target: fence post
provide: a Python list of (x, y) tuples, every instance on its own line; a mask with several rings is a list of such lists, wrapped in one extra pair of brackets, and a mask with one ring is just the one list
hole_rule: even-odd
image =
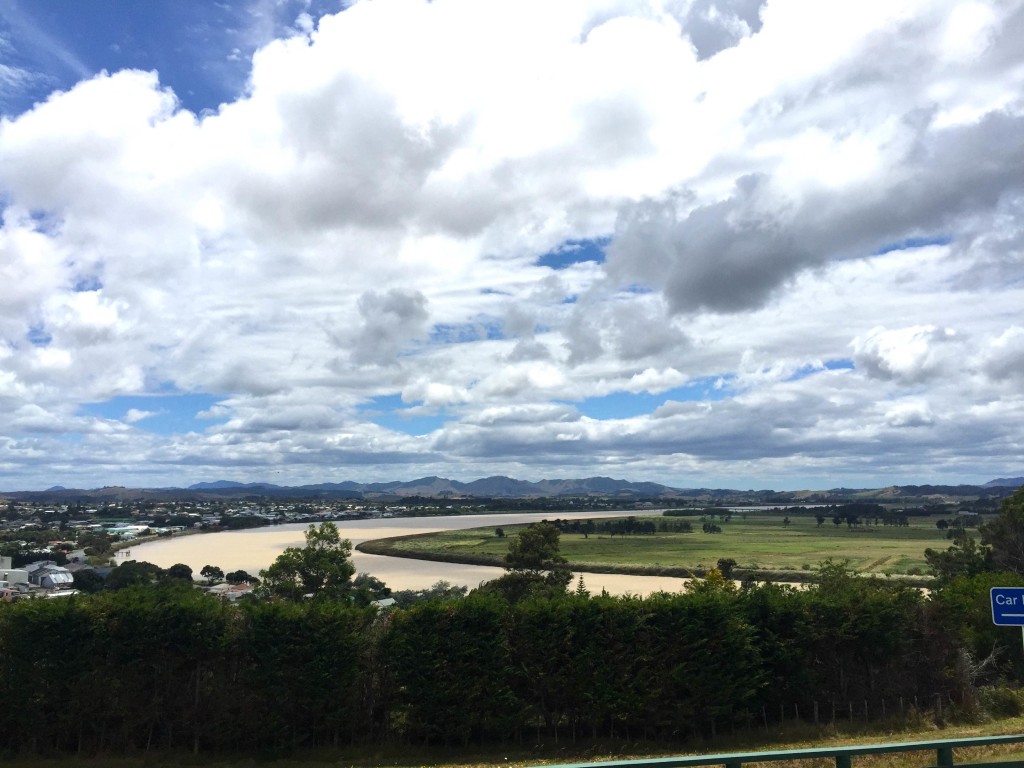
[(815, 726), (819, 724), (819, 709), (818, 702), (814, 700), (813, 707), (813, 712)]
[(937, 750), (937, 765), (941, 768), (949, 768), (954, 766), (953, 757), (953, 752), (952, 747), (939, 747)]
[(852, 768), (852, 758), (848, 755), (836, 755), (835, 760), (836, 768)]

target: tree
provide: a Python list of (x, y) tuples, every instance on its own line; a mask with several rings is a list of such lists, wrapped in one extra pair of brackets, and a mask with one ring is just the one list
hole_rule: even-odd
[(706, 573), (704, 579), (692, 579), (684, 584), (684, 590), (688, 593), (731, 592), (736, 592), (736, 585), (722, 571), (717, 568), (711, 568)]
[(583, 598), (590, 597), (590, 591), (586, 588), (582, 574), (579, 577), (574, 593), (576, 597)]
[(732, 577), (733, 570), (738, 564), (734, 558), (720, 558), (717, 562), (717, 569), (725, 579), (731, 579)]
[(1024, 485), (1009, 497), (1003, 500), (999, 516), (994, 520), (981, 526), (982, 543), (991, 548), (992, 563), (995, 569), (1024, 574)]
[(238, 570), (227, 573), (223, 578), (230, 584), (238, 584), (242, 583), (251, 584), (259, 584), (259, 579), (253, 576), (244, 570)]
[(499, 538), (504, 538), (505, 534), (504, 530), (500, 527), (499, 527), (495, 529), (495, 536)]
[(825, 516), (819, 513), (815, 517), (817, 523), (817, 527), (821, 527), (824, 523), (826, 519)]
[(560, 533), (559, 528), (546, 520), (526, 527), (509, 540), (509, 548), (505, 558), (505, 575), (483, 585), (482, 591), (501, 594), (509, 601), (516, 602), (530, 595), (546, 595), (563, 594), (572, 579), (572, 574), (567, 566), (565, 558), (560, 555)]
[(164, 570), (163, 577), (167, 579), (175, 579), (188, 581), (192, 581), (193, 575), (193, 571), (187, 564), (177, 563)]
[(319, 599), (336, 599), (347, 595), (355, 569), (351, 561), (351, 541), (341, 538), (336, 526), (331, 522), (324, 522), (319, 527), (311, 525), (305, 534), (306, 547), (288, 547), (268, 569), (261, 571), (262, 588), (269, 595), (292, 601), (299, 601), (307, 596)]
[(560, 555), (560, 531), (554, 524), (544, 521), (528, 526), (510, 541), (508, 552), (505, 557), (506, 571), (543, 571), (566, 563), (565, 558)]
[(224, 573), (221, 568), (208, 564), (203, 567), (200, 572), (200, 575), (211, 581), (216, 580), (224, 579)]
[(112, 570), (106, 578), (105, 587), (109, 590), (117, 590), (138, 584), (146, 585), (154, 583), (163, 573), (159, 567), (151, 563), (140, 561), (129, 560), (122, 563)]
[(74, 588), (80, 592), (89, 593), (93, 593), (101, 591), (104, 586), (104, 579), (94, 570), (90, 568), (86, 568), (74, 572)]
[(954, 541), (953, 545), (943, 552), (930, 548), (925, 549), (924, 556), (930, 568), (941, 583), (945, 584), (958, 577), (971, 577), (991, 569), (990, 564), (992, 559), (991, 550), (986, 546), (979, 546), (975, 539), (962, 532)]
[(466, 596), (468, 588), (464, 586), (455, 586), (446, 581), (442, 580), (433, 584), (430, 588), (423, 590), (403, 590), (392, 593), (392, 597), (396, 600), (396, 604), (400, 607), (406, 607), (420, 602), (433, 601), (444, 602), (457, 600)]
[(352, 582), (351, 586), (353, 599), (357, 605), (366, 606), (376, 600), (384, 599), (391, 596), (391, 589), (381, 580), (367, 573), (359, 573)]

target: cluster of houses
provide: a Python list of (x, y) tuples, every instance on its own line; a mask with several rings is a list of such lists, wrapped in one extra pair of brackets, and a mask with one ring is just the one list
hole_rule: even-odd
[[(71, 567), (58, 565), (54, 560), (42, 560), (27, 564), (18, 568), (13, 567), (11, 557), (0, 556), (0, 600), (10, 602), (23, 597), (59, 597), (78, 593), (74, 588), (74, 574)], [(68, 563), (72, 567), (76, 565), (84, 566), (84, 552), (80, 552), (80, 562)]]
[[(104, 579), (114, 567), (86, 565), (84, 551), (70, 553), (68, 565), (62, 566), (51, 560), (41, 560), (15, 568), (10, 557), (0, 556), (0, 602), (12, 602), (23, 599), (64, 597), (80, 593), (74, 587), (75, 572), (82, 570), (93, 570)], [(254, 585), (249, 583), (234, 583), (222, 582), (212, 585), (196, 584), (198, 588), (224, 600), (233, 602), (252, 593)], [(114, 554), (117, 565), (132, 558), (129, 550), (120, 550)]]

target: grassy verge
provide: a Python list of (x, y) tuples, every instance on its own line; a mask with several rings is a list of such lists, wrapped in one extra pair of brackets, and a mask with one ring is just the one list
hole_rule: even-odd
[[(261, 765), (276, 768), (320, 768), (350, 766), (354, 768), (432, 766), (439, 768), (489, 768), (496, 766), (515, 768), (553, 764), (611, 761), (691, 755), (782, 750), (923, 741), (1024, 733), (1024, 718), (1019, 717), (985, 723), (947, 726), (941, 729), (930, 723), (918, 722), (909, 727), (879, 726), (849, 729), (791, 723), (766, 733), (760, 730), (720, 737), (714, 741), (694, 741), (678, 744), (606, 742), (550, 743), (442, 749), (410, 746), (365, 747), (298, 753), (285, 757), (232, 757), (208, 755), (159, 755), (123, 757), (97, 757), (21, 758), (3, 762), (6, 768), (178, 768), (182, 766), (202, 766), (206, 768), (254, 768)], [(955, 754), (956, 763), (987, 761), (1024, 766), (1024, 747), (1021, 743), (959, 750)], [(898, 754), (855, 757), (855, 768), (918, 768), (936, 764), (934, 750)], [(766, 768), (806, 768), (835, 765), (833, 760), (758, 763)]]

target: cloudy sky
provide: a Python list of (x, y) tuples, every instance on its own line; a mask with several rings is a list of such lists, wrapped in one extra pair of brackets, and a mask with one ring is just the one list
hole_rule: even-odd
[(606, 475), (686, 487), (793, 488), (975, 482), (1024, 473), (1024, 2), (914, 0), (414, 0), (201, 2), (197, 0), (7, 0), (0, 16), (0, 489), (179, 485), (217, 479), (282, 483), (508, 475), (528, 479)]

